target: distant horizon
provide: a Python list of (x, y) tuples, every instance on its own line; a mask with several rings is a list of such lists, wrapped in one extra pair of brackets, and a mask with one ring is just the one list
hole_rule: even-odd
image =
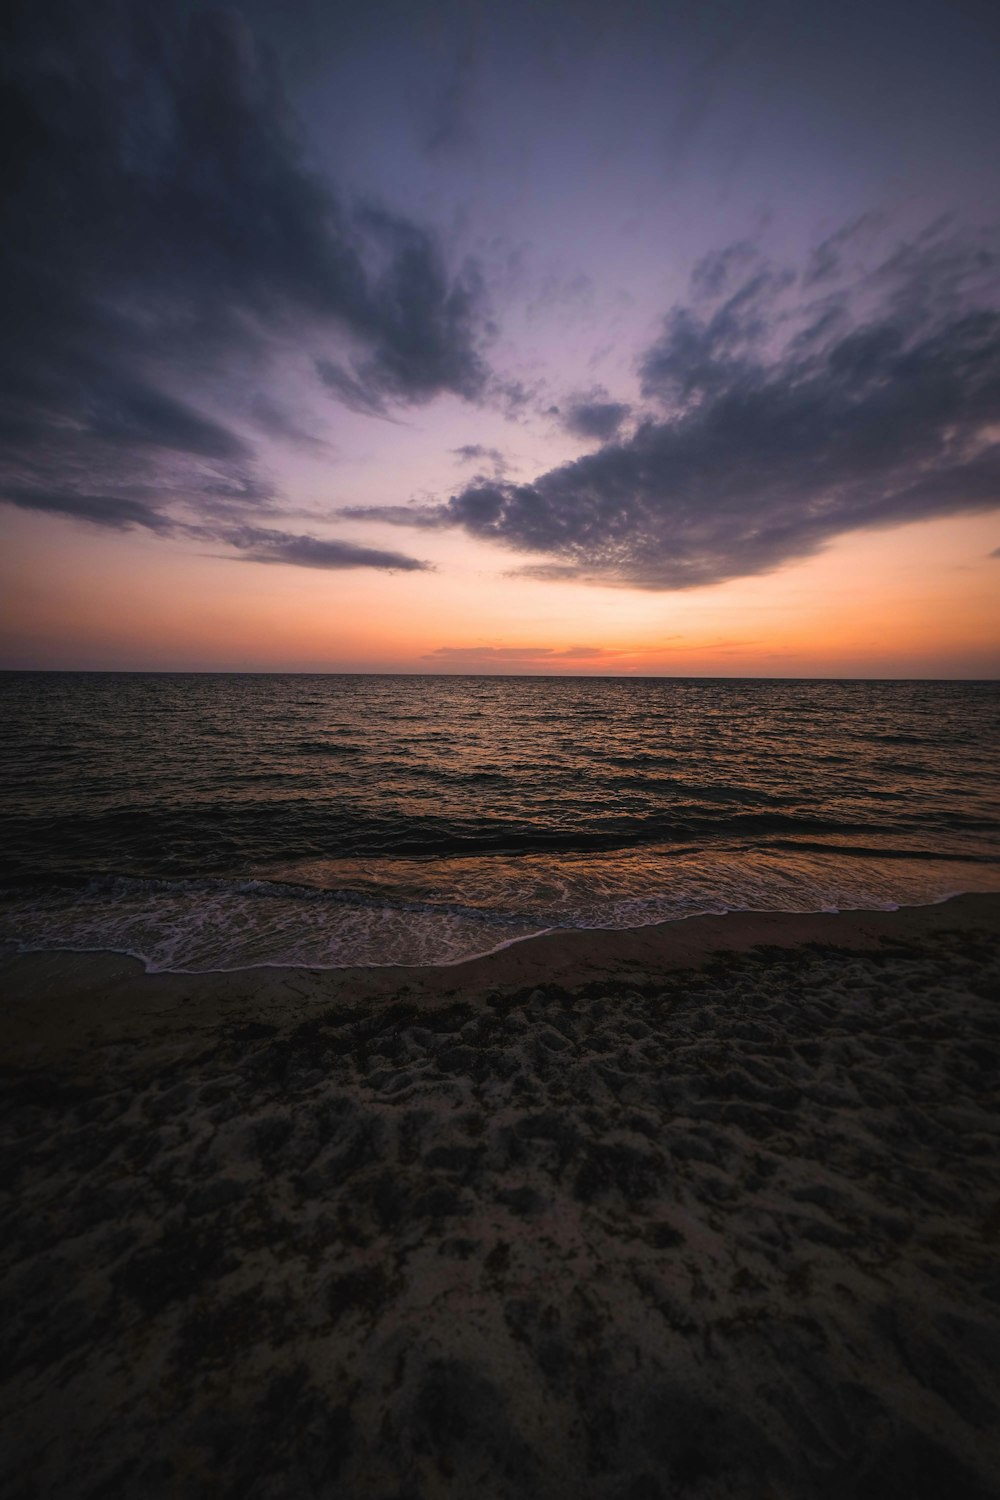
[(422, 677), (436, 679), (510, 679), (568, 681), (713, 681), (736, 682), (914, 682), (937, 683), (965, 682), (977, 684), (1000, 683), (1000, 676), (923, 676), (751, 674), (584, 673), (419, 671), (415, 670), (363, 670), (251, 668), (192, 668), (18, 667), (0, 666), (0, 675), (76, 675), (135, 676), (386, 677)]

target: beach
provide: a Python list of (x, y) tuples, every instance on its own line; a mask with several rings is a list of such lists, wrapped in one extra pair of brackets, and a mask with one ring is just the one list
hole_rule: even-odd
[(1000, 1346), (998, 1080), (1000, 1057), (1000, 897), (983, 895), (894, 912), (706, 917), (628, 931), (552, 933), (454, 967), (145, 974), (136, 961), (108, 954), (28, 953), (3, 961), (4, 1360), (0, 1489), (4, 1496), (561, 1496), (986, 1497), (1000, 1493)]

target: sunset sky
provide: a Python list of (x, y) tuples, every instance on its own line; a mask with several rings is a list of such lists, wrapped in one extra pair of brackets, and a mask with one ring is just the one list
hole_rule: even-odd
[(4, 340), (0, 361), (0, 666), (55, 668), (995, 677), (1000, 669), (1000, 23), (989, 3), (504, 4), (134, 3), (43, 4), (16, 17), (4, 70), (8, 163), (1, 239)]

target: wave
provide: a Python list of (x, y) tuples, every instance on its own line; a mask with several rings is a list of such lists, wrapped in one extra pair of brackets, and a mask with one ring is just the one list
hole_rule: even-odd
[(990, 758), (1000, 701), (996, 687), (968, 685), (373, 677), (41, 677), (1, 680), (6, 735), (0, 749), (0, 814), (4, 818), (6, 873), (0, 884), (0, 928), (21, 942), (109, 947), (138, 953), (155, 967), (239, 967), (258, 962), (445, 962), (552, 925), (632, 925), (710, 910), (897, 903), (1000, 880), (1000, 816)]
[(295, 751), (304, 755), (309, 754), (339, 756), (353, 756), (365, 753), (365, 746), (328, 740), (303, 740), (296, 743), (294, 747)]
[[(47, 867), (34, 862), (38, 841), (31, 833), (8, 826), (9, 869), (0, 875), (0, 891), (28, 882), (78, 885), (97, 877), (206, 881), (227, 879), (238, 856), (243, 864), (275, 865), (275, 844), (281, 848), (281, 864), (324, 858), (444, 860), (477, 857), (483, 860), (535, 856), (600, 856), (661, 849), (678, 859), (697, 850), (709, 853), (825, 852), (863, 859), (925, 859), (988, 865), (1000, 863), (1000, 842), (961, 838), (950, 848), (944, 830), (981, 832), (974, 820), (957, 813), (942, 816), (942, 829), (929, 839), (927, 829), (885, 825), (880, 830), (863, 823), (769, 811), (750, 811), (714, 817), (711, 808), (697, 809), (684, 818), (611, 819), (607, 826), (569, 829), (463, 824), (433, 817), (357, 827), (347, 815), (324, 819), (282, 820), (282, 839), (275, 839), (270, 823), (260, 830), (252, 810), (246, 820), (261, 837), (247, 837), (237, 808), (207, 807), (181, 817), (166, 814), (161, 821), (139, 813), (145, 844), (156, 845), (158, 836), (174, 850), (172, 860), (159, 859), (159, 870), (149, 870), (147, 861), (124, 859), (113, 835), (116, 824), (130, 825), (131, 815), (124, 809), (76, 822), (77, 840), (64, 840), (60, 863)], [(96, 849), (104, 852), (103, 868), (90, 859)], [(207, 828), (215, 829), (211, 844), (206, 838)]]
[(390, 860), (384, 866), (341, 861), (241, 878), (99, 875), (84, 881), (49, 881), (5, 890), (0, 906), (0, 939), (25, 952), (37, 948), (125, 952), (141, 959), (150, 970), (207, 971), (270, 965), (332, 968), (454, 963), (552, 928), (623, 928), (737, 910), (814, 911), (927, 904), (969, 890), (1000, 890), (1000, 867), (964, 862), (847, 856), (824, 847), (810, 853), (799, 848), (753, 854), (628, 850), (600, 857), (515, 856), (508, 859)]
[(313, 905), (383, 910), (389, 900), (396, 910), (415, 914), (444, 912), (453, 916), (486, 917), (500, 925), (524, 920), (524, 913), (491, 911), (452, 900), (431, 900), (409, 899), (396, 892), (379, 894), (345, 887), (325, 886), (287, 880), (272, 880), (260, 877), (242, 878), (198, 877), (169, 878), (154, 876), (103, 875), (56, 878), (8, 886), (4, 894), (7, 902), (16, 903), (60, 893), (85, 901), (98, 901), (112, 908), (116, 903), (145, 898), (240, 898), (249, 902), (301, 902)]

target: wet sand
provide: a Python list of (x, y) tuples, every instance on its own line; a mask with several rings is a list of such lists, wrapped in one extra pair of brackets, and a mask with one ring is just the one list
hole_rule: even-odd
[(1000, 1494), (1000, 1124), (1000, 897), (980, 896), (898, 913), (704, 918), (626, 933), (557, 933), (448, 970), (257, 970), (222, 976), (144, 975), (136, 963), (108, 956), (32, 955), (0, 964), (4, 1032), (2, 1326), (0, 1491), (4, 1496), (517, 1497), (863, 1497), (986, 1497)]

